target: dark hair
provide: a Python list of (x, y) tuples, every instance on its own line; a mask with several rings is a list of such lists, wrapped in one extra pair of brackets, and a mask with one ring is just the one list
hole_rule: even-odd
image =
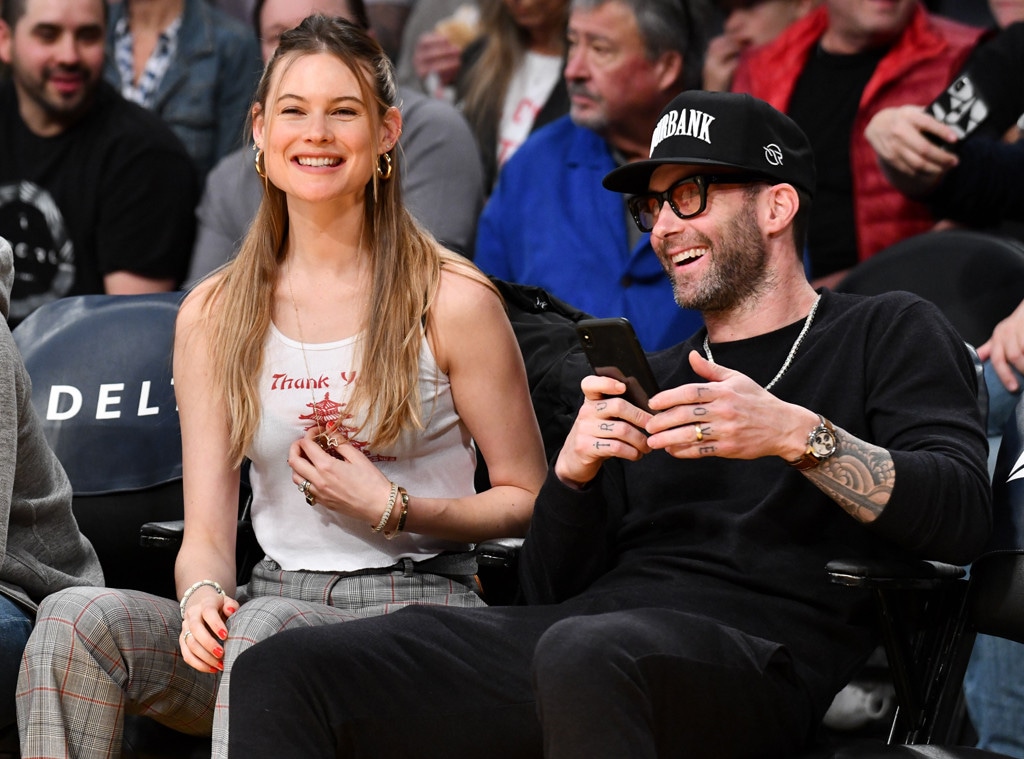
[[(364, 1), (365, 0), (345, 0), (350, 16), (349, 20), (364, 31), (370, 30), (370, 24)], [(266, 0), (256, 0), (253, 7), (252, 16), (252, 22), (253, 28), (258, 38), (261, 38), (261, 14)]]
[[(13, 30), (16, 24), (25, 14), (27, 10), (28, 0), (0, 0), (0, 20), (2, 20)], [(101, 0), (102, 13), (104, 24), (107, 23), (109, 15), (108, 0)], [(2, 68), (0, 68), (0, 73), (2, 73)]]
[[(678, 89), (695, 89), (701, 86), (703, 75), (703, 66), (708, 40), (708, 29), (712, 10), (709, 0), (618, 0), (632, 10), (649, 60), (654, 60), (666, 52), (675, 51), (682, 56), (683, 70)], [(572, 0), (572, 8), (592, 9), (600, 7), (611, 0)]]
[(13, 30), (16, 23), (26, 13), (27, 0), (0, 0), (0, 18)]

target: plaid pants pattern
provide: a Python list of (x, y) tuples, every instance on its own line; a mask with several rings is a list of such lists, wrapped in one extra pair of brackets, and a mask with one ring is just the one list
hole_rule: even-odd
[(178, 644), (181, 621), (177, 602), (137, 591), (100, 588), (70, 588), (53, 594), (42, 603), (23, 661), (16, 694), (22, 759), (86, 759), (120, 757), (125, 713), (144, 714), (179, 731), (200, 735), (213, 734), (213, 758), (227, 757), (227, 715), (230, 669), (237, 656), (257, 642), (288, 628), (325, 625), (389, 613), (412, 603), (470, 607), (484, 605), (471, 576), (455, 578), (413, 571), (411, 560), (401, 566), (369, 573), (343, 574), (283, 571), (266, 559), (254, 571), (250, 584), (239, 591), (240, 610), (229, 619), (222, 675), (199, 673), (183, 661)]

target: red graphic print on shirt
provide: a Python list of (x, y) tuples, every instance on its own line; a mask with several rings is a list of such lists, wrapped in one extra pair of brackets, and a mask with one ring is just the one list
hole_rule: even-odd
[(345, 412), (345, 405), (330, 400), (329, 392), (325, 392), (324, 397), (321, 401), (304, 404), (311, 409), (311, 414), (300, 414), (299, 419), (312, 422), (304, 427), (306, 431), (319, 426), (341, 434), (347, 442), (360, 451), (372, 462), (395, 461), (396, 457), (377, 454), (370, 450), (368, 441), (356, 439), (352, 436), (358, 431), (354, 426), (346, 424), (346, 420), (351, 419), (353, 415)]

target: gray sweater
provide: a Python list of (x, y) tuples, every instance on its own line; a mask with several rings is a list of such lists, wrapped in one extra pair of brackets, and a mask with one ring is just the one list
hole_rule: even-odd
[(31, 386), (29, 377), (6, 320), (14, 274), (12, 248), (7, 240), (0, 238), (0, 311), (4, 317), (0, 322), (0, 478), (0, 593), (33, 609), (49, 593), (73, 585), (103, 585), (103, 576), (99, 561), (90, 543), (80, 532), (71, 510), (72, 492), (68, 478), (45, 439), (41, 424), (31, 404)]

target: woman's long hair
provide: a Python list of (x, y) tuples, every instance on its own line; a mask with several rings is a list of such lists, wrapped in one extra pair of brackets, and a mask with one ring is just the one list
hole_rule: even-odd
[[(492, 285), (470, 262), (446, 250), (413, 220), (402, 203), (399, 151), (394, 148), (389, 152), (394, 171), (386, 181), (376, 173), (366, 187), (364, 229), (372, 261), (370, 308), (358, 347), (359, 375), (349, 402), (350, 409), (365, 410), (371, 448), (383, 448), (395, 442), (403, 429), (423, 427), (417, 381), (423, 325), (438, 287), (442, 266), (454, 267), (461, 274)], [(225, 399), (230, 426), (230, 456), (235, 464), (240, 464), (255, 435), (261, 414), (258, 385), (279, 271), (284, 258), (288, 224), (285, 194), (266, 180), (261, 205), (235, 259), (223, 269), (206, 302), (216, 388)], [(371, 134), (377, 134), (386, 110), (398, 104), (392, 64), (376, 41), (350, 21), (315, 14), (281, 36), (280, 45), (265, 68), (253, 104), (265, 113), (270, 86), (276, 70), (303, 55), (326, 53), (335, 55), (355, 73), (365, 102), (378, 104), (369, 110)]]
[(519, 67), (525, 56), (529, 41), (528, 33), (517, 25), (503, 0), (481, 0), (481, 37), (487, 40), (479, 56), (460, 83), (460, 100), (464, 115), (481, 146), (491, 145), (496, 136), (506, 93), (513, 74)]

